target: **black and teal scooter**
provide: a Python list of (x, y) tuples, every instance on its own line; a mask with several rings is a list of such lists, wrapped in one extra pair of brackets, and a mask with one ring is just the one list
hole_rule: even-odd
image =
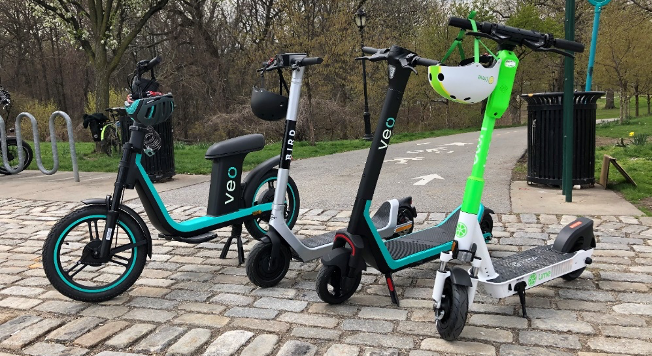
[[(416, 66), (430, 66), (438, 64), (438, 61), (422, 58), (407, 49), (397, 46), (383, 49), (364, 47), (363, 52), (372, 56), (359, 58), (373, 62), (387, 61), (389, 85), (372, 144), (370, 148), (347, 229), (338, 231), (334, 238), (333, 249), (322, 258), (322, 267), (317, 277), (316, 286), (319, 297), (327, 303), (336, 304), (344, 302), (354, 294), (361, 280), (362, 272), (368, 264), (385, 275), (390, 295), (394, 303), (399, 304), (391, 273), (433, 260), (442, 252), (450, 249), (460, 212), (458, 207), (442, 223), (431, 228), (402, 235), (390, 240), (383, 240), (369, 212), (373, 196), (390, 140), (394, 129), (398, 123), (397, 115), (407, 83)], [(485, 238), (490, 239), (493, 226), (490, 210), (481, 205), (475, 210)]]
[[(260, 238), (268, 232), (264, 229), (271, 215), (272, 201), (256, 203), (254, 197), (258, 194), (274, 196), (278, 173), (274, 167), (280, 163), (280, 155), (259, 164), (241, 183), (242, 162), (249, 152), (261, 150), (266, 142), (261, 134), (246, 135), (216, 143), (207, 150), (205, 158), (212, 161), (211, 183), (208, 198), (207, 212), (205, 216), (179, 222), (172, 218), (148, 176), (141, 162), (143, 154), (151, 154), (145, 138), (149, 127), (167, 121), (174, 107), (172, 96), (155, 94), (158, 84), (154, 76), (154, 67), (161, 61), (158, 57), (150, 61), (140, 61), (132, 82), (131, 98), (136, 100), (125, 108), (134, 122), (130, 129), (130, 139), (124, 146), (113, 194), (103, 199), (90, 199), (82, 202), (87, 205), (72, 212), (59, 220), (51, 230), (44, 244), (42, 255), (46, 276), (56, 289), (72, 299), (96, 302), (108, 300), (127, 290), (141, 274), (148, 256), (152, 255), (152, 241), (148, 228), (140, 215), (122, 202), (124, 189), (136, 189), (150, 222), (159, 232), (159, 237), (194, 244), (205, 242), (218, 237), (211, 231), (232, 225), (232, 232), (220, 256), (225, 257), (232, 239), (236, 239), (240, 264), (244, 261), (242, 243), (240, 237), (243, 222), (253, 237)], [(299, 209), (299, 191), (290, 176), (284, 181), (287, 186), (283, 208), (286, 224), (292, 227), (296, 221)], [(148, 79), (140, 77), (149, 71), (152, 78)]]

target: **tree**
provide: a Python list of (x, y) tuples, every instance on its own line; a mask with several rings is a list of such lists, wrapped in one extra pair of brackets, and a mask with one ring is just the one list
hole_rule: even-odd
[(169, 0), (55, 0), (30, 0), (52, 20), (63, 26), (72, 40), (86, 53), (95, 70), (95, 111), (101, 111), (109, 105), (109, 81), (111, 74), (115, 71), (128, 47), (145, 25), (149, 19), (165, 7)]

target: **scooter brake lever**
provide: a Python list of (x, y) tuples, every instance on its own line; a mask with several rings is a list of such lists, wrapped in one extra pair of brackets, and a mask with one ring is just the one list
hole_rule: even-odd
[(416, 74), (418, 74), (417, 70), (412, 66), (409, 64), (407, 56), (403, 58), (399, 59), (399, 63), (401, 64), (402, 68), (406, 68), (410, 69)]
[(543, 52), (551, 52), (563, 55), (567, 57), (574, 58), (575, 58), (575, 55), (571, 53), (569, 53), (565, 51), (554, 48), (539, 48), (534, 51)]

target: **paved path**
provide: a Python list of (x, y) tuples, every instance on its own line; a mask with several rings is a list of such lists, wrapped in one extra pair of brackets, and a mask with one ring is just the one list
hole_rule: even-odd
[[(479, 132), (460, 134), (390, 145), (386, 157), (372, 206), (377, 208), (384, 200), (412, 195), (418, 211), (449, 211), (460, 205), (466, 180), (471, 173)], [(291, 175), (297, 184), (301, 195), (301, 207), (313, 209), (331, 209), (348, 210), (352, 208), (368, 152), (366, 149), (295, 161), (291, 165)], [(510, 191), (511, 170), (526, 148), (527, 140), (525, 127), (495, 129), (485, 173), (486, 182), (483, 203), (497, 212), (506, 213), (511, 212)], [(170, 190), (161, 194), (162, 200), (187, 205), (205, 205), (210, 184), (206, 182), (180, 189)], [(434, 175), (440, 176), (424, 183), (420, 177)]]
[[(397, 273), (394, 278), (401, 301), (400, 308), (391, 305), (383, 278), (371, 269), (364, 274), (360, 290), (344, 305), (329, 306), (319, 301), (313, 288), (319, 262), (293, 263), (286, 279), (276, 288), (258, 289), (247, 280), (243, 267), (237, 267), (233, 252), (228, 260), (217, 259), (221, 242), (188, 245), (162, 240), (154, 240), (153, 257), (134, 286), (121, 296), (109, 302), (98, 304), (76, 302), (62, 296), (51, 287), (44, 275), (40, 261), (41, 245), (53, 222), (79, 204), (0, 198), (0, 355), (91, 355), (114, 356), (145, 355), (278, 355), (379, 356), (386, 355), (433, 356), (453, 353), (481, 355), (562, 355), (594, 356), (614, 354), (652, 355), (652, 218), (635, 218), (624, 216), (600, 216), (595, 218), (597, 245), (593, 263), (579, 279), (573, 282), (555, 281), (528, 291), (528, 320), (519, 317), (518, 297), (511, 297), (501, 301), (479, 294), (460, 341), (451, 344), (438, 338), (433, 321), (431, 291), (436, 263), (429, 263)], [(495, 218), (495, 238), (489, 246), (493, 258), (501, 258), (522, 249), (551, 242), (562, 225), (572, 220), (574, 216), (497, 214)], [(337, 210), (303, 210), (296, 229), (310, 235), (344, 226), (349, 212)], [(171, 209), (173, 218), (182, 219), (203, 214), (204, 207), (176, 206)], [(418, 218), (418, 228), (431, 225), (444, 218), (442, 213), (421, 213)], [(248, 240), (244, 248), (249, 251), (254, 243)], [(229, 230), (222, 230), (219, 235), (225, 237)]]

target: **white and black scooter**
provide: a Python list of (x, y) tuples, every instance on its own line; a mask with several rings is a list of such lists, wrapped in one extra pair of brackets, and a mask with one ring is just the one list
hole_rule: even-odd
[[(317, 57), (309, 57), (304, 53), (287, 53), (276, 55), (261, 68), (261, 87), (253, 87), (251, 102), (252, 110), (257, 117), (266, 120), (271, 120), (279, 115), (286, 116), (286, 127), (277, 179), (276, 190), (269, 189), (263, 194), (254, 196), (253, 205), (273, 202), (271, 214), (268, 220), (262, 214), (260, 218), (269, 221), (269, 231), (252, 249), (246, 261), (246, 271), (251, 282), (261, 287), (272, 287), (279, 283), (287, 273), (291, 259), (305, 262), (319, 258), (332, 250), (335, 231), (302, 239), (298, 238), (286, 224), (286, 190), (295, 137), (302, 79), (306, 66), (320, 64), (324, 59)], [(400, 236), (412, 232), (417, 211), (412, 205), (412, 197), (406, 197), (401, 199), (394, 199), (384, 202), (371, 218), (380, 236), (386, 239)], [(264, 73), (275, 70), (279, 76), (279, 94), (273, 93), (264, 89)], [(283, 77), (283, 70), (289, 70), (293, 73), (289, 89)], [(284, 89), (288, 97), (282, 95)]]

